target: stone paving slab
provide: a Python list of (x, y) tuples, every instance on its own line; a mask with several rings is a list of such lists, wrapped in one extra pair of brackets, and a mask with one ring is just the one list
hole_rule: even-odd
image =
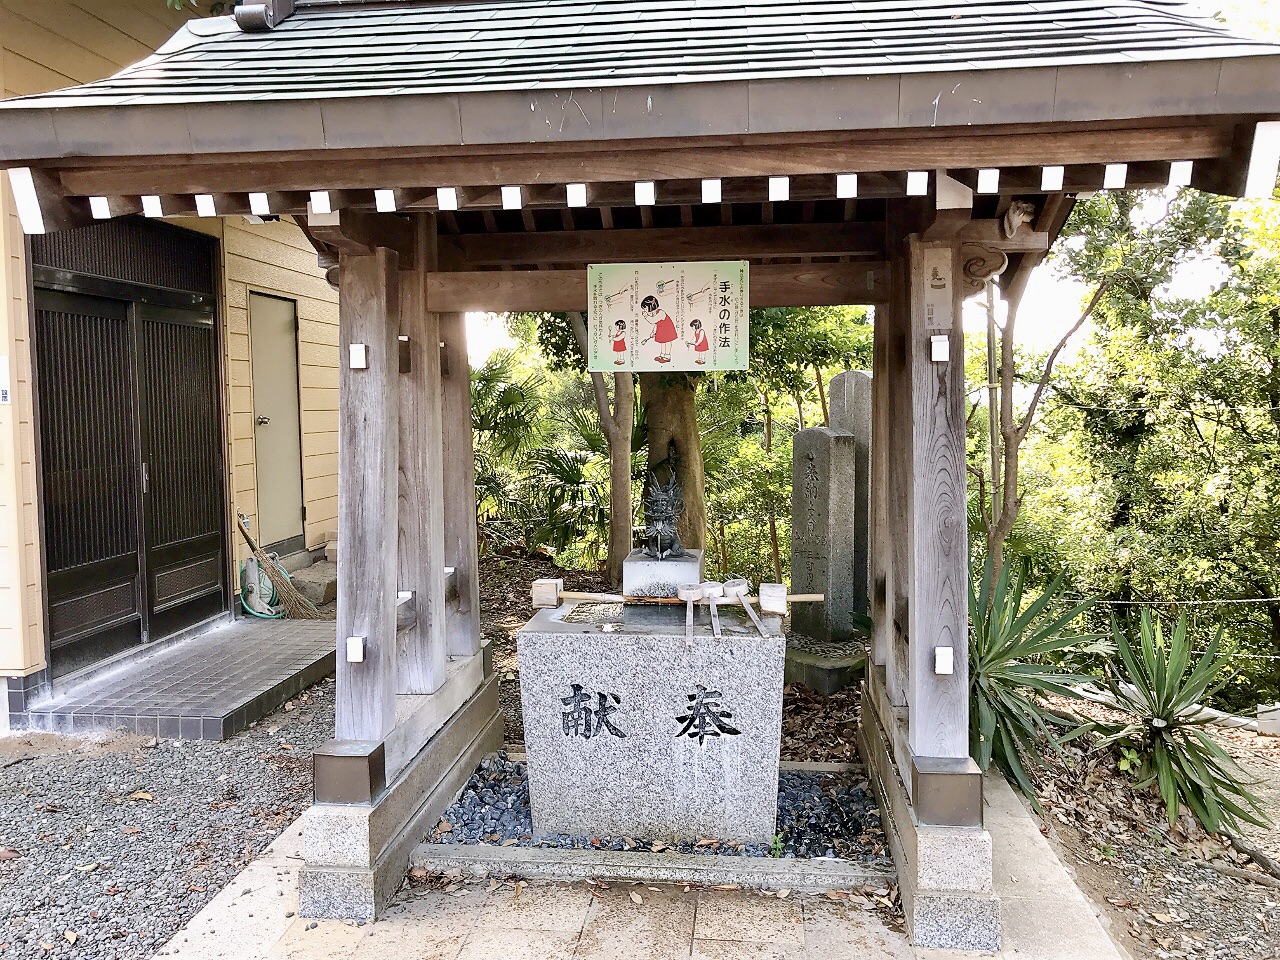
[(21, 721), (28, 729), (64, 733), (115, 728), (145, 736), (188, 739), (225, 740), (274, 711), (280, 704), (333, 673), (336, 647), (335, 624), (331, 621), (264, 620), (245, 618), (201, 635), (142, 652), (103, 675), (93, 677), (47, 701), (30, 707)]

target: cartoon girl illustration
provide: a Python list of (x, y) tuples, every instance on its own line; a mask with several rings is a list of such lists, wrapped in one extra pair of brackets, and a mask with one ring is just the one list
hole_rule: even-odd
[(709, 342), (700, 319), (695, 318), (690, 321), (689, 325), (693, 332), (692, 346), (697, 356), (695, 363), (699, 365), (705, 365), (705, 359), (706, 353), (709, 349)]
[(672, 361), (670, 356), (673, 342), (679, 338), (674, 322), (666, 312), (661, 310), (659, 302), (655, 296), (645, 296), (641, 303), (641, 309), (645, 319), (654, 326), (654, 332), (642, 342), (647, 344), (652, 339), (660, 345), (660, 354), (654, 359), (660, 363), (668, 363)]
[(612, 348), (616, 356), (615, 365), (624, 365), (625, 361), (623, 356), (626, 351), (626, 321), (620, 318), (615, 321), (615, 332), (612, 338)]

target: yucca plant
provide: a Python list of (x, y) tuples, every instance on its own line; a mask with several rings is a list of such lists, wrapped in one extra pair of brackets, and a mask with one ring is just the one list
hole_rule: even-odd
[(994, 762), (1007, 779), (1035, 802), (1035, 790), (1025, 764), (1039, 762), (1045, 747), (1061, 754), (1061, 744), (1076, 734), (1074, 717), (1046, 706), (1041, 695), (1053, 693), (1076, 699), (1075, 685), (1087, 679), (1064, 671), (1052, 657), (1094, 638), (1069, 632), (1069, 628), (1091, 605), (1086, 601), (1069, 606), (1063, 613), (1051, 612), (1060, 606), (1064, 578), (1061, 574), (1033, 599), (1026, 596), (1026, 563), (1007, 562), (995, 578), (989, 558), (970, 584), (970, 755), (984, 771)]
[(1231, 679), (1228, 657), (1221, 649), (1222, 627), (1194, 662), (1186, 614), (1180, 616), (1172, 632), (1166, 635), (1158, 619), (1144, 609), (1138, 621), (1136, 638), (1131, 622), (1124, 625), (1112, 617), (1112, 630), (1122, 674), (1107, 670), (1105, 703), (1132, 718), (1125, 723), (1097, 724), (1106, 734), (1102, 743), (1115, 743), (1138, 752), (1139, 759), (1138, 786), (1156, 785), (1165, 806), (1170, 827), (1176, 823), (1180, 802), (1186, 805), (1209, 832), (1236, 831), (1243, 822), (1269, 826), (1262, 804), (1245, 786), (1250, 779), (1205, 729), (1207, 719), (1201, 705)]

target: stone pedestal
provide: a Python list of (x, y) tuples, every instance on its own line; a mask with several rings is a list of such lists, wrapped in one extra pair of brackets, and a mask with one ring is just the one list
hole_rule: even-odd
[(694, 638), (685, 639), (683, 606), (572, 604), (539, 612), (517, 635), (533, 824), (539, 833), (671, 840), (710, 838), (768, 844), (775, 833), (785, 644), (778, 617), (764, 617), (769, 636), (761, 637), (739, 606), (721, 606), (722, 639), (711, 637), (708, 607), (699, 607)]
[(703, 549), (691, 549), (686, 551), (687, 556), (659, 560), (649, 557), (643, 549), (635, 549), (623, 562), (623, 595), (630, 597), (675, 597), (679, 585), (703, 582)]
[(796, 593), (823, 593), (826, 599), (824, 603), (797, 604), (791, 612), (794, 631), (821, 640), (849, 641), (856, 635), (853, 613), (867, 613), (868, 582), (870, 406), (870, 376), (860, 371), (846, 371), (832, 378), (830, 389), (830, 427), (802, 429), (793, 440), (791, 589)]

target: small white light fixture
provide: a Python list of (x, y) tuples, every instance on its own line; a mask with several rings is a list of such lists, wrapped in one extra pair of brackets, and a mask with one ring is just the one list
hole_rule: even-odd
[(769, 200), (772, 202), (782, 202), (789, 200), (789, 177), (783, 176), (775, 176), (769, 178)]
[(723, 191), (721, 178), (704, 178), (701, 182), (701, 190), (702, 202), (705, 204), (717, 204), (722, 202)]
[(378, 212), (387, 213), (394, 213), (397, 209), (397, 204), (394, 191), (390, 189), (377, 189), (375, 192), (375, 207)]
[(503, 208), (507, 210), (517, 210), (521, 209), (523, 204), (522, 191), (521, 187), (517, 185), (510, 185), (501, 187), (501, 192)]
[(954, 675), (954, 649), (949, 646), (934, 647), (935, 660), (934, 669), (935, 675), (942, 676)]
[(1172, 161), (1170, 166), (1168, 186), (1178, 188), (1190, 186), (1193, 172), (1194, 162), (1190, 160)]
[(1127, 164), (1121, 163), (1109, 164), (1105, 165), (1103, 189), (1124, 189), (1127, 179)]
[(366, 638), (362, 637), (348, 637), (346, 640), (346, 661), (350, 663), (362, 663), (365, 659), (365, 654)]
[(587, 206), (587, 188), (585, 183), (570, 183), (566, 185), (566, 198), (568, 206), (574, 208), (581, 208)]
[(195, 199), (196, 205), (197, 215), (203, 218), (216, 217), (217, 213), (213, 195), (196, 195)]
[(836, 175), (836, 197), (840, 199), (855, 199), (858, 195), (858, 175), (853, 173)]
[(1062, 190), (1064, 184), (1065, 170), (1064, 166), (1043, 166), (1042, 171), (1041, 190), (1048, 192), (1057, 192)]
[(256, 216), (261, 217), (271, 216), (270, 202), (268, 194), (264, 192), (255, 192), (249, 194), (249, 200), (251, 212)]
[(949, 336), (944, 334), (942, 335), (934, 335), (930, 336), (931, 358), (932, 362), (948, 362), (950, 358), (949, 343)]
[(164, 216), (163, 207), (160, 197), (156, 195), (142, 196), (143, 213), (147, 218), (160, 218)]
[(635, 184), (635, 202), (637, 206), (651, 206), (656, 204), (656, 186), (654, 181), (637, 181)]
[(906, 196), (925, 196), (928, 192), (929, 175), (927, 171), (912, 171), (907, 173), (907, 177)]
[(101, 220), (111, 219), (112, 215), (108, 198), (98, 196), (90, 197), (90, 208), (92, 216), (96, 219)]
[(351, 370), (368, 369), (367, 345), (363, 343), (351, 343), (349, 346), (349, 366)]
[(459, 208), (459, 199), (457, 189), (453, 187), (441, 187), (436, 190), (438, 208), (443, 211), (457, 211)]
[(23, 231), (26, 235), (40, 235), (46, 232), (43, 215), (36, 190), (32, 173), (29, 168), (11, 168), (9, 172), (10, 181)]
[(1256, 124), (1247, 176), (1244, 197), (1253, 199), (1271, 198), (1274, 193), (1277, 176), (1280, 171), (1280, 121), (1265, 121)]
[(310, 214), (315, 214), (322, 215), (332, 213), (332, 208), (330, 196), (328, 191), (311, 191), (310, 198), (308, 206)]
[(996, 168), (986, 168), (978, 170), (977, 189), (977, 193), (982, 194), (993, 194), (998, 193), (999, 189), (1000, 170)]

